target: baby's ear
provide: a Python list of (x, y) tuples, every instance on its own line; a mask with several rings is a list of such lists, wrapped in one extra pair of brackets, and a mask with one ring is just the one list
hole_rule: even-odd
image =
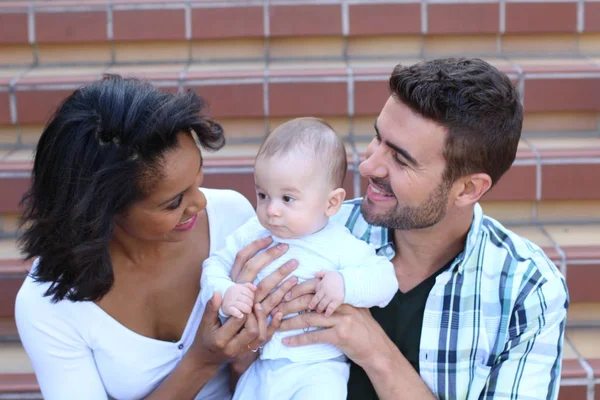
[(329, 194), (327, 207), (326, 212), (327, 217), (331, 217), (337, 213), (340, 209), (345, 198), (346, 194), (345, 190), (343, 188), (339, 188), (334, 190)]

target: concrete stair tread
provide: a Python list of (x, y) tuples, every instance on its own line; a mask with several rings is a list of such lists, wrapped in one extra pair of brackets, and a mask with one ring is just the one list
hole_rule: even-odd
[(27, 374), (33, 372), (33, 368), (27, 355), (20, 342), (0, 342), (0, 374)]
[[(77, 82), (78, 78), (83, 83), (99, 78), (106, 73), (114, 73), (160, 80), (197, 79), (209, 77), (216, 78), (262, 76), (265, 69), (274, 72), (275, 76), (296, 75), (304, 71), (305, 76), (346, 74), (348, 67), (357, 74), (389, 74), (398, 61), (392, 60), (359, 60), (346, 61), (274, 60), (267, 64), (263, 61), (239, 62), (228, 62), (152, 63), (104, 64), (93, 66), (72, 66), (40, 65), (32, 67), (8, 67), (0, 68), (0, 83), (8, 83), (17, 78), (16, 85), (27, 85)], [(557, 58), (540, 57), (530, 58), (508, 57), (504, 58), (484, 57), (492, 64), (507, 73), (516, 75), (521, 71), (526, 74), (551, 73), (565, 73), (600, 72), (600, 61), (583, 56), (572, 56)], [(410, 64), (423, 60), (418, 58), (401, 59), (403, 64)]]

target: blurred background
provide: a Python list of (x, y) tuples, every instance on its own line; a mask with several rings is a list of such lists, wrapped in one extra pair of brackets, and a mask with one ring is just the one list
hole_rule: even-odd
[(0, 399), (40, 398), (33, 371), (18, 339), (14, 322), (14, 299), (31, 263), (22, 261), (16, 244), (20, 199), (29, 183), (33, 151), (46, 121), (63, 98), (79, 86), (109, 73), (146, 78), (167, 92), (194, 89), (211, 104), (211, 116), (224, 125), (228, 143), (222, 151), (205, 155), (205, 186), (237, 189), (255, 203), (252, 172), (253, 158), (265, 134), (288, 118), (310, 115), (326, 119), (346, 141), (350, 165), (345, 187), (350, 197), (361, 196), (364, 182), (356, 169), (373, 134), (373, 123), (388, 96), (387, 79), (396, 63), (411, 64), (424, 59), (451, 56), (474, 56), (486, 59), (510, 77), (523, 97), (525, 115), (523, 134), (515, 164), (481, 204), (486, 212), (542, 247), (567, 277), (571, 300), (564, 354), (560, 399), (600, 400), (600, 167), (600, 0), (398, 0), (394, 1), (342, 0), (288, 0), (270, 1), (248, 0), (99, 0), (47, 1), (0, 1)]

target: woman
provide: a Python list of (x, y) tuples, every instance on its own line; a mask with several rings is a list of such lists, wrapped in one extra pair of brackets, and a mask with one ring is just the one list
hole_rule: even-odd
[[(278, 290), (267, 296), (295, 267), (291, 262), (261, 282), (256, 295), (261, 302), (247, 319), (231, 319), (221, 327), (217, 316), (221, 298), (218, 293), (206, 306), (199, 301), (201, 265), (208, 256), (224, 244), (225, 237), (254, 214), (250, 203), (234, 191), (199, 189), (203, 179), (201, 147), (214, 151), (225, 145), (220, 125), (201, 115), (205, 103), (192, 92), (174, 95), (163, 93), (143, 81), (111, 76), (75, 91), (62, 104), (45, 129), (39, 141), (34, 164), (32, 188), (24, 198), (22, 247), (26, 256), (36, 260), (17, 297), (15, 315), (22, 344), (31, 359), (44, 399), (137, 399), (141, 398), (222, 399), (230, 398), (228, 360), (242, 359), (263, 343), (268, 335), (266, 317), (296, 280), (287, 280)], [(257, 270), (285, 252), (279, 245), (255, 256), (256, 252), (271, 244), (266, 238), (241, 251), (232, 270), (239, 281), (253, 281)], [(281, 320), (278, 313), (270, 329), (276, 328)], [(243, 360), (232, 363), (243, 369)]]

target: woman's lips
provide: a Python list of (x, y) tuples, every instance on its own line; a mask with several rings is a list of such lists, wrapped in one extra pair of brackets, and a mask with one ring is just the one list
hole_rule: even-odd
[(173, 230), (178, 231), (185, 231), (190, 230), (194, 226), (197, 219), (197, 214), (194, 214), (194, 215), (185, 221), (184, 221), (176, 226)]

